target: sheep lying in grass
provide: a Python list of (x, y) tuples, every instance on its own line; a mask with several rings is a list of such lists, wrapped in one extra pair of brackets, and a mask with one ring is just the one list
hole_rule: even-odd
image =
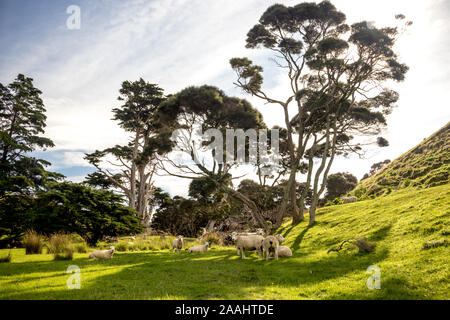
[(342, 197), (341, 199), (343, 204), (352, 203), (357, 201), (357, 198), (354, 196), (351, 196), (347, 197)]
[(116, 247), (112, 246), (107, 250), (98, 250), (94, 251), (89, 255), (89, 259), (101, 258), (108, 259), (112, 258)]
[(281, 257), (290, 257), (292, 256), (292, 252), (290, 248), (286, 246), (279, 246), (278, 251), (278, 256)]
[(242, 259), (245, 259), (245, 250), (256, 250), (258, 253), (258, 257), (261, 258), (262, 252), (261, 245), (264, 239), (264, 237), (260, 235), (251, 235), (249, 236), (238, 236), (236, 240), (237, 254), (242, 256)]
[(190, 248), (189, 249), (190, 254), (192, 252), (207, 252), (208, 248), (209, 248), (210, 244), (209, 242), (204, 243), (206, 244), (194, 246)]
[(177, 238), (173, 241), (172, 246), (173, 252), (174, 252), (176, 248), (179, 253), (180, 251), (183, 247), (183, 236), (181, 235), (179, 235), (178, 238)]
[(264, 239), (262, 243), (262, 257), (263, 259), (265, 254), (266, 258), (266, 262), (268, 260), (271, 253), (273, 253), (276, 260), (278, 260), (278, 256), (279, 242), (276, 236), (269, 236), (265, 238)]

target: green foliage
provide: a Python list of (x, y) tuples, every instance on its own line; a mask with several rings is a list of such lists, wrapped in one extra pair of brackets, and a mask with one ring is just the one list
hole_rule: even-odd
[(10, 263), (12, 259), (11, 250), (10, 252), (9, 250), (8, 255), (4, 256), (0, 256), (0, 263)]
[(74, 243), (73, 246), (73, 250), (78, 253), (84, 253), (88, 252), (88, 246), (85, 242), (81, 242), (79, 243)]
[(209, 242), (212, 246), (212, 244), (219, 245), (223, 245), (223, 241), (221, 237), (216, 233), (208, 233), (202, 238), (203, 242)]
[(43, 149), (55, 146), (51, 140), (43, 136), (46, 118), (45, 113), (46, 109), (40, 96), (42, 92), (33, 86), (33, 79), (20, 74), (8, 87), (0, 83), (0, 121), (2, 129), (0, 133), (0, 197), (9, 192), (22, 193), (31, 193), (43, 187), (47, 181), (54, 181), (63, 178), (61, 174), (46, 171), (45, 167), (51, 164), (46, 161), (27, 156), (28, 153), (38, 149)]
[(55, 260), (72, 260), (73, 258), (74, 249), (72, 245), (71, 236), (67, 234), (61, 233), (56, 233), (51, 235), (49, 240), (48, 249), (48, 253), (53, 254)]
[(52, 185), (47, 192), (40, 193), (36, 203), (32, 222), (35, 229), (46, 234), (49, 234), (60, 231), (69, 233), (74, 232), (85, 237), (89, 244), (94, 244), (105, 235), (113, 236), (135, 233), (139, 233), (143, 228), (139, 220), (135, 211), (122, 205), (122, 198), (112, 192), (103, 190), (96, 190), (81, 184), (66, 182)]
[(358, 179), (353, 175), (349, 173), (338, 173), (329, 175), (326, 184), (327, 191), (325, 195), (325, 200), (331, 200), (339, 197), (346, 194), (350, 191), (354, 189), (358, 182)]
[(41, 254), (44, 246), (44, 240), (42, 235), (33, 230), (26, 231), (23, 237), (23, 244), (26, 250), (26, 254)]

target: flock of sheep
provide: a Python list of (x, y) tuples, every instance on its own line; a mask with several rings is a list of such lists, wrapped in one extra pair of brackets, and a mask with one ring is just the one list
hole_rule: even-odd
[[(285, 240), (281, 234), (277, 234), (276, 236), (271, 236), (263, 237), (263, 229), (259, 229), (254, 233), (240, 233), (234, 232), (231, 234), (231, 238), (236, 245), (238, 255), (245, 259), (245, 251), (254, 251), (258, 253), (258, 257), (267, 260), (272, 257), (278, 260), (279, 257), (288, 257), (292, 256), (292, 252), (289, 247), (280, 245)], [(177, 251), (180, 252), (184, 245), (183, 236), (179, 236), (172, 242), (172, 248), (173, 252)], [(191, 252), (206, 252), (210, 246), (209, 242), (204, 243), (206, 244), (194, 246), (188, 249)]]
[[(245, 251), (255, 251), (258, 255), (258, 257), (267, 260), (272, 257), (278, 260), (279, 257), (288, 257), (292, 256), (292, 252), (289, 247), (280, 245), (285, 240), (282, 235), (278, 234), (274, 236), (270, 235), (266, 237), (263, 236), (263, 229), (259, 229), (254, 233), (241, 233), (233, 232), (231, 235), (231, 239), (235, 242), (237, 250), (237, 255), (240, 255), (245, 260)], [(90, 259), (101, 258), (112, 258), (115, 250), (115, 246), (111, 246), (108, 250), (97, 250), (90, 253), (89, 257)], [(172, 243), (172, 252), (180, 252), (183, 248), (184, 245), (183, 236), (179, 235)], [(197, 245), (186, 249), (190, 252), (206, 252), (210, 246), (210, 242), (206, 242), (202, 245)]]

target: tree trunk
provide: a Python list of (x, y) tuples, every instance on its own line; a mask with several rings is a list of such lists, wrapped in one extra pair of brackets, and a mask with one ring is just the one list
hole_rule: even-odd
[(268, 226), (264, 218), (259, 209), (254, 202), (239, 192), (233, 189), (229, 188), (227, 189), (231, 194), (231, 195), (240, 200), (246, 205), (249, 207), (250, 211), (257, 222), (259, 227), (263, 229), (266, 232), (270, 231), (269, 230)]

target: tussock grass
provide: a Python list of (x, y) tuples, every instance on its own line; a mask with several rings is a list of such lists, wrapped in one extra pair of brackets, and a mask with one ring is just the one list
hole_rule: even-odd
[(28, 230), (24, 235), (23, 240), (23, 244), (26, 250), (26, 254), (41, 254), (44, 246), (44, 239), (42, 235), (38, 233), (33, 230)]
[(10, 263), (12, 259), (11, 252), (10, 250), (8, 253), (8, 255), (4, 256), (0, 256), (0, 263)]
[(63, 233), (56, 233), (50, 236), (49, 243), (49, 253), (53, 254), (55, 260), (72, 260), (74, 251), (72, 244), (71, 236)]

